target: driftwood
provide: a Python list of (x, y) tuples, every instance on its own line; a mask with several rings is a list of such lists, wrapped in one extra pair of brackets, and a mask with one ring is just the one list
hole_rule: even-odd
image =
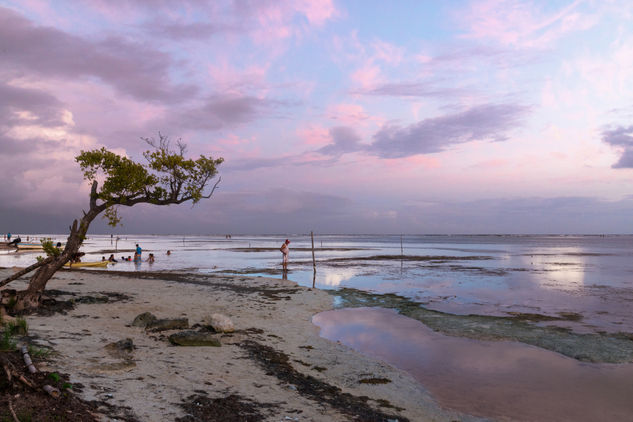
[(1, 281), (0, 282), (0, 288), (7, 284), (36, 269), (53, 261), (55, 257), (49, 257), (21, 270), (15, 273), (9, 277)]
[(17, 379), (21, 382), (29, 387), (34, 389), (35, 388), (33, 384), (27, 379), (22, 375), (19, 375)]
[(13, 408), (12, 401), (10, 395), (7, 395), (7, 396), (9, 407), (10, 412), (13, 418), (14, 422), (20, 422), (20, 421), (15, 412)]
[(3, 361), (2, 364), (2, 366), (4, 370), (7, 377), (8, 382), (10, 383), (12, 379), (12, 374), (10, 370), (8, 365), (8, 361)]

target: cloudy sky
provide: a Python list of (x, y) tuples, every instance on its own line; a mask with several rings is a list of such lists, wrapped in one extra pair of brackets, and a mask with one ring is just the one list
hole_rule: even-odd
[[(139, 137), (156, 137), (159, 132), (187, 143), (189, 154), (224, 157), (221, 186), (211, 199), (192, 206), (138, 207), (123, 210), (123, 233), (409, 233), (633, 233), (633, 2), (626, 0), (528, 1), (508, 0), (440, 1), (298, 0), (152, 0), (0, 0), (0, 232), (63, 232), (88, 204), (88, 188), (73, 157), (83, 150), (104, 147), (139, 160), (146, 146)], [(91, 232), (111, 233), (103, 221), (96, 221)]]

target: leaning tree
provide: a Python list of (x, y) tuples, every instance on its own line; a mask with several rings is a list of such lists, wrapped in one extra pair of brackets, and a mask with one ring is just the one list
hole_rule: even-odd
[(179, 140), (173, 148), (168, 137), (159, 133), (159, 139), (149, 138), (141, 138), (150, 145), (150, 149), (144, 152), (146, 163), (139, 163), (103, 148), (89, 151), (83, 151), (74, 159), (79, 163), (85, 179), (91, 184), (90, 198), (88, 211), (83, 210), (83, 216), (73, 221), (64, 250), (55, 249), (50, 242), (43, 245), (48, 257), (0, 282), (0, 288), (28, 272), (36, 270), (25, 290), (12, 293), (9, 301), (11, 305), (10, 313), (20, 312), (38, 307), (43, 292), (47, 283), (55, 273), (77, 253), (85, 238), (91, 222), (101, 213), (111, 226), (116, 226), (120, 221), (119, 210), (121, 206), (129, 207), (143, 203), (158, 205), (180, 204), (189, 201), (195, 204), (204, 198), (210, 198), (222, 178), (216, 178), (218, 166), (223, 162), (223, 158), (215, 159), (202, 155), (196, 160), (185, 158), (186, 146)]

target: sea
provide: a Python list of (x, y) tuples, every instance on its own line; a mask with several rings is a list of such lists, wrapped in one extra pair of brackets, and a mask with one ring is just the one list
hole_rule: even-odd
[[(330, 291), (336, 304), (338, 290), (349, 288), (376, 294), (397, 294), (432, 310), (458, 315), (510, 316), (519, 314), (548, 316), (579, 315), (556, 322), (560, 329), (583, 335), (633, 334), (633, 235), (330, 235), (316, 234), (206, 236), (174, 235), (90, 235), (82, 247), (84, 261), (96, 261), (113, 254), (118, 261), (102, 271), (150, 271), (173, 270), (204, 273), (237, 274), (288, 279), (301, 285)], [(633, 420), (633, 364), (608, 364), (584, 362), (533, 346), (511, 341), (482, 341), (437, 333), (422, 323), (398, 314), (396, 309), (362, 308), (338, 309), (314, 316), (314, 321), (321, 329), (322, 335), (401, 368), (416, 378), (442, 406), (492, 420)], [(1, 250), (0, 267), (22, 267), (32, 264), (41, 252)], [(281, 269), (280, 246), (286, 238), (290, 240), (290, 263), (286, 274)], [(144, 261), (137, 263), (121, 260), (132, 255), (136, 244), (142, 247)], [(30, 235), (30, 239), (44, 237), (64, 243), (64, 235)], [(145, 261), (150, 252), (156, 257), (153, 263)]]

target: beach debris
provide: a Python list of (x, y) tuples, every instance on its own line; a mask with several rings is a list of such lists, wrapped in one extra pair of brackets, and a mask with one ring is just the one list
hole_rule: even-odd
[(157, 320), (157, 317), (152, 314), (149, 312), (144, 312), (144, 313), (137, 315), (132, 323), (132, 326), (134, 326), (143, 328), (147, 327), (148, 324), (153, 322)]
[(211, 327), (215, 332), (224, 333), (230, 333), (235, 331), (234, 325), (230, 318), (222, 314), (215, 313), (208, 316), (204, 317), (202, 325), (206, 327)]
[(42, 387), (44, 391), (45, 391), (51, 396), (55, 398), (58, 398), (60, 395), (61, 394), (59, 390), (56, 388), (49, 385), (45, 385)]
[(265, 420), (267, 416), (277, 415), (278, 411), (279, 405), (275, 403), (263, 403), (235, 394), (231, 394), (225, 397), (212, 398), (205, 395), (198, 394), (188, 397), (186, 402), (179, 404), (188, 415), (181, 418), (177, 418), (175, 422), (204, 421), (213, 422), (236, 421), (256, 421)]
[(147, 324), (145, 328), (148, 331), (154, 332), (161, 331), (174, 330), (181, 329), (185, 329), (189, 328), (188, 318), (175, 318), (173, 319), (158, 319), (154, 321)]
[(23, 356), (23, 359), (30, 373), (33, 374), (37, 372), (37, 370), (33, 364), (29, 354), (27, 346), (22, 346), (21, 348), (21, 352)]
[(205, 346), (220, 347), (221, 345), (220, 341), (215, 337), (214, 333), (189, 330), (176, 333), (169, 336), (169, 340), (172, 344), (182, 346)]
[(392, 381), (388, 379), (384, 378), (378, 378), (372, 377), (370, 378), (364, 378), (359, 380), (358, 382), (362, 384), (384, 384), (391, 383)]

